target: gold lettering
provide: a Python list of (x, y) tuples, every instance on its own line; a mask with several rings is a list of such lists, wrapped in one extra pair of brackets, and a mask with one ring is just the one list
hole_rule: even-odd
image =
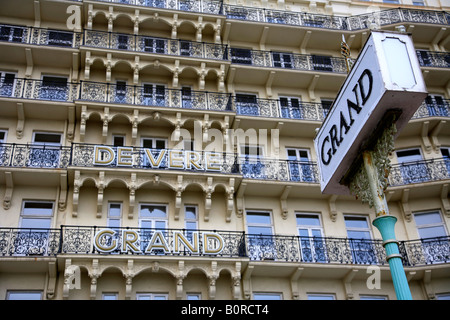
[(206, 254), (216, 254), (220, 253), (223, 249), (224, 241), (222, 237), (218, 234), (214, 233), (210, 233), (204, 232), (203, 235), (203, 253)]
[(132, 166), (132, 153), (133, 149), (129, 147), (118, 147), (117, 152), (117, 165), (120, 166)]
[(203, 169), (200, 163), (201, 159), (201, 155), (197, 152), (193, 151), (188, 151), (190, 152), (186, 152), (186, 157), (187, 169), (191, 169), (191, 168), (199, 170), (201, 170)]
[(94, 166), (95, 165), (107, 165), (111, 164), (114, 160), (115, 159), (115, 155), (114, 151), (111, 147), (105, 146), (95, 146)]
[(211, 153), (207, 152), (206, 154), (205, 152), (206, 164), (206, 170), (219, 171), (221, 171), (221, 154), (217, 153)]
[(179, 247), (179, 243), (182, 242), (187, 249), (192, 253), (198, 254), (199, 252), (199, 239), (198, 232), (192, 232), (192, 237), (193, 243), (189, 242), (189, 240), (180, 232), (175, 230), (174, 235), (174, 253), (178, 253), (180, 252)]
[(159, 168), (164, 157), (167, 151), (166, 149), (160, 150), (158, 157), (155, 161), (155, 159), (151, 151), (151, 149), (145, 149), (145, 153), (153, 169), (154, 168)]
[(128, 251), (128, 247), (133, 253), (139, 253), (142, 251), (134, 244), (139, 240), (139, 236), (136, 231), (130, 230), (122, 230), (122, 241), (121, 252), (125, 253)]
[(166, 253), (170, 253), (170, 250), (168, 245), (161, 231), (155, 231), (145, 251), (147, 253), (151, 253), (152, 250), (163, 250), (165, 254)]
[(169, 168), (180, 169), (184, 169), (183, 156), (183, 151), (174, 150), (170, 150), (169, 153)]
[[(101, 252), (108, 253), (116, 249), (117, 244), (115, 239), (112, 238), (114, 236), (115, 232), (114, 230), (108, 229), (102, 229), (95, 235), (94, 240), (94, 245), (97, 250)], [(105, 244), (110, 241), (103, 241), (106, 236), (112, 237), (111, 241), (109, 246)]]

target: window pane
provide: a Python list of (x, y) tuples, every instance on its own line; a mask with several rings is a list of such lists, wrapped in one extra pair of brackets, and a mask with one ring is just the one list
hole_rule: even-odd
[(347, 231), (348, 235), (349, 238), (356, 239), (371, 239), (370, 232), (366, 231)]
[(308, 300), (335, 300), (335, 299), (334, 295), (316, 294), (308, 294)]
[(345, 217), (345, 221), (346, 227), (351, 228), (363, 228), (367, 229), (368, 227), (367, 221), (365, 218), (361, 217)]
[(46, 219), (32, 218), (23, 218), (21, 222), (21, 228), (40, 228), (49, 229), (51, 225), (51, 220), (50, 218)]
[(200, 294), (187, 294), (187, 300), (200, 300)]
[(8, 292), (7, 297), (8, 300), (41, 300), (42, 296), (42, 292)]
[(118, 298), (118, 294), (116, 293), (104, 293), (103, 296), (103, 300), (117, 300)]
[(271, 221), (270, 214), (268, 213), (247, 213), (247, 223), (250, 224), (266, 224), (271, 225)]
[(35, 143), (47, 143), (60, 144), (61, 140), (61, 134), (43, 133), (35, 133), (34, 140)]
[(140, 212), (141, 217), (166, 217), (166, 210), (165, 206), (145, 205), (141, 205)]
[(197, 229), (197, 223), (195, 222), (186, 222), (185, 227), (186, 229), (193, 230)]
[(194, 207), (185, 207), (185, 219), (192, 219), (190, 220), (194, 219), (195, 221), (196, 217), (196, 208)]
[(442, 223), (442, 220), (440, 215), (439, 212), (432, 212), (428, 213), (414, 214), (415, 220), (417, 225), (425, 225), (438, 223)]
[(434, 227), (423, 227), (419, 229), (419, 234), (421, 238), (430, 238), (437, 237), (446, 236), (446, 234), (445, 230), (443, 226), (436, 226)]
[(53, 210), (53, 203), (49, 202), (25, 202), (23, 211), (22, 215), (30, 215), (37, 216), (35, 215), (44, 216), (52, 216)]
[(254, 293), (253, 295), (253, 299), (256, 300), (280, 300), (282, 299), (282, 295), (278, 293)]
[(270, 227), (262, 227), (248, 226), (248, 232), (249, 234), (253, 234), (272, 235), (272, 228)]
[(108, 227), (111, 228), (120, 228), (120, 219), (109, 219), (108, 222)]
[(297, 225), (307, 225), (311, 226), (312, 225), (316, 226), (320, 226), (320, 221), (318, 216), (316, 215), (305, 215), (301, 214), (303, 215), (297, 215)]
[(109, 211), (108, 213), (110, 217), (120, 217), (121, 215), (121, 205), (117, 203), (111, 203), (109, 206)]

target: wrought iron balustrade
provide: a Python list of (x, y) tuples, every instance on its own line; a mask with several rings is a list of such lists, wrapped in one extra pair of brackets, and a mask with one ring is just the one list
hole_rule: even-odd
[(389, 185), (394, 186), (435, 181), (450, 179), (450, 159), (446, 158), (440, 158), (442, 159), (437, 159), (417, 161), (403, 163), (391, 165), (391, 168), (389, 176)]
[(180, 11), (197, 12), (209, 14), (222, 14), (223, 10), (223, 1), (221, 0), (214, 1), (214, 0), (159, 0), (98, 0), (96, 1), (105, 2), (123, 4), (151, 7), (163, 9), (180, 10)]
[(440, 98), (438, 99), (434, 97), (428, 96), (421, 105), (412, 117), (413, 119), (417, 118), (432, 117), (436, 116), (439, 117), (450, 117), (450, 99), (444, 99)]
[[(129, 164), (119, 163), (117, 155), (119, 151), (118, 147), (108, 146), (98, 146), (90, 144), (78, 144), (74, 143), (72, 146), (72, 152), (71, 165), (77, 167), (96, 167), (100, 166), (107, 167), (127, 167), (141, 169), (176, 170), (203, 172), (213, 172), (227, 174), (240, 174), (235, 153), (204, 152), (206, 151), (189, 151), (170, 149), (152, 149), (137, 147), (123, 147), (132, 149), (129, 151), (120, 151), (129, 153)], [(105, 147), (99, 150), (98, 147)]]
[(123, 50), (139, 52), (160, 54), (219, 60), (228, 60), (228, 54), (227, 45), (211, 43), (190, 41), (186, 40), (162, 38), (143, 35), (136, 35), (112, 32), (108, 32), (93, 30), (84, 30), (84, 36), (83, 45), (89, 47)]
[(389, 9), (371, 13), (352, 16), (335, 16), (302, 12), (274, 10), (261, 8), (230, 5), (224, 5), (224, 13), (228, 19), (232, 19), (261, 22), (299, 26), (351, 31), (356, 30), (369, 29), (373, 23), (378, 26), (389, 25), (406, 22), (433, 24), (446, 25), (450, 24), (450, 16), (449, 12), (402, 8)]
[(322, 104), (318, 103), (304, 102), (293, 103), (293, 100), (287, 100), (283, 104), (280, 99), (269, 99), (255, 98), (247, 99), (234, 96), (235, 111), (238, 115), (259, 116), (273, 118), (298, 119), (322, 121), (324, 118), (324, 110)]
[[(0, 256), (6, 257), (29, 256), (56, 256), (62, 254), (125, 255), (157, 255), (198, 256), (247, 258), (252, 261), (266, 261), (335, 264), (387, 265), (386, 255), (382, 240), (323, 237), (307, 237), (280, 235), (247, 234), (243, 232), (233, 231), (133, 228), (111, 228), (91, 226), (69, 226), (63, 225), (58, 229), (20, 228), (0, 228)], [(404, 266), (420, 266), (450, 263), (450, 236), (404, 241), (399, 241), (399, 250)]]
[(81, 43), (83, 34), (80, 32), (42, 28), (12, 25), (0, 24), (0, 41), (5, 41), (17, 43), (25, 43), (37, 45), (42, 45), (63, 47), (72, 48), (79, 48)]
[(347, 74), (345, 59), (340, 57), (322, 56), (301, 54), (281, 52), (266, 51), (236, 48), (230, 48), (229, 56), (232, 63), (249, 65), (257, 67), (270, 67), (287, 69), (311, 71), (323, 71)]
[(239, 159), (239, 164), (240, 172), (244, 178), (253, 179), (287, 181), (298, 182), (319, 183), (319, 178), (317, 164), (313, 162), (273, 159), (258, 157), (241, 156)]
[(0, 77), (0, 97), (4, 97), (19, 98), (41, 100), (67, 102), (73, 102), (78, 96), (78, 83), (67, 82), (64, 78), (61, 81), (55, 82), (44, 80), (37, 80), (31, 79), (17, 78), (12, 73), (10, 77), (4, 76)]
[(416, 52), (419, 62), (420, 66), (428, 67), (445, 68), (450, 68), (450, 53), (448, 52), (436, 52), (425, 50), (416, 50)]
[(50, 168), (64, 169), (69, 166), (72, 149), (70, 146), (56, 146), (33, 144), (0, 143), (0, 167), (39, 168)]
[(80, 93), (79, 100), (86, 101), (125, 104), (147, 106), (192, 109), (219, 111), (232, 111), (232, 107), (231, 94), (225, 93), (176, 89), (168, 89), (161, 85), (145, 84), (141, 86), (112, 84), (106, 83), (86, 81), (80, 81)]
[(41, 229), (37, 228), (33, 229), (27, 228), (0, 228), (0, 256), (56, 256), (60, 251), (61, 229)]

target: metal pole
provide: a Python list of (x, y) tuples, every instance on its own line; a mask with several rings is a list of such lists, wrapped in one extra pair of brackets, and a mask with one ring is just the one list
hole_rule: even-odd
[(398, 242), (395, 237), (395, 232), (394, 227), (397, 220), (394, 216), (389, 215), (389, 212), (384, 192), (380, 186), (378, 174), (373, 162), (372, 156), (370, 151), (364, 151), (363, 154), (364, 167), (368, 178), (370, 192), (372, 196), (374, 206), (377, 218), (373, 221), (373, 225), (380, 231), (383, 241), (383, 245), (386, 251), (386, 258), (389, 264), (394, 287), (396, 294), (398, 300), (412, 300), (412, 297), (409, 286), (402, 263), (402, 259), (398, 247)]

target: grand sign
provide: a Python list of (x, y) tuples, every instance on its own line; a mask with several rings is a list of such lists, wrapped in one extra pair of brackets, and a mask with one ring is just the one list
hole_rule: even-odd
[(157, 253), (170, 254), (177, 254), (183, 251), (187, 251), (191, 254), (208, 255), (216, 255), (221, 253), (224, 248), (224, 239), (220, 234), (212, 232), (191, 232), (188, 236), (180, 231), (174, 231), (170, 233), (172, 242), (167, 240), (167, 234), (163, 231), (153, 231), (147, 240), (141, 239), (141, 234), (134, 230), (130, 229), (123, 229), (119, 232), (112, 229), (106, 228), (98, 231), (95, 235), (93, 244), (96, 250), (103, 253), (108, 253), (117, 252), (126, 253), (131, 252), (137, 254), (153, 254)]
[(320, 174), (321, 191), (324, 193), (350, 195), (349, 188), (340, 182), (348, 171), (360, 152), (362, 147), (372, 136), (380, 121), (389, 110), (396, 110), (400, 115), (396, 122), (397, 132), (409, 121), (426, 96), (427, 92), (413, 44), (410, 35), (402, 33), (372, 31), (372, 32), (334, 102), (329, 113), (317, 134), (314, 140)]

